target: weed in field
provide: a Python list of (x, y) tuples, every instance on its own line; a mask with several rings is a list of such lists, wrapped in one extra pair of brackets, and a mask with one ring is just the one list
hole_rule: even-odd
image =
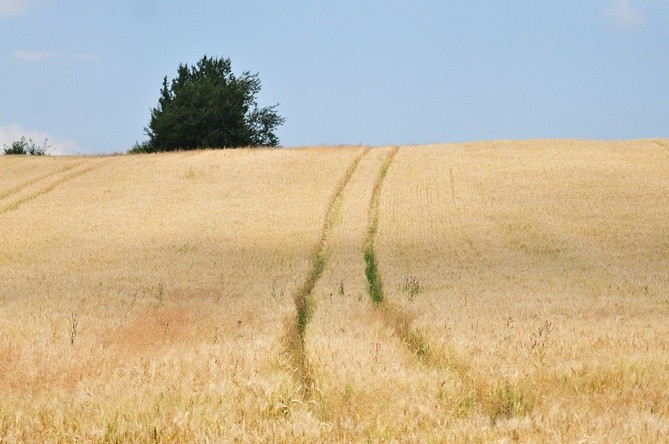
[(374, 345), (374, 351), (373, 368), (375, 368), (377, 364), (381, 347), (381, 343), (379, 342), (375, 342)]
[(270, 296), (272, 300), (281, 300), (283, 299), (285, 295), (285, 291), (283, 288), (279, 289), (273, 286), (271, 292)]
[(170, 326), (170, 322), (168, 321), (162, 321), (161, 324), (163, 333), (162, 338), (164, 342), (167, 338)]
[(406, 295), (409, 301), (413, 301), (418, 294), (422, 291), (419, 280), (416, 276), (407, 276), (402, 283), (400, 288)]
[(430, 345), (428, 340), (425, 334), (421, 330), (417, 329), (413, 329), (409, 334), (406, 340), (410, 349), (417, 355), (420, 360), (427, 360), (430, 356)]
[(455, 411), (456, 417), (465, 417), (470, 415), (475, 412), (478, 406), (476, 395), (471, 389), (462, 395), (459, 399)]
[(214, 345), (218, 344), (220, 339), (219, 332), (219, 328), (217, 327), (216, 326), (212, 340), (212, 344)]
[(106, 423), (104, 438), (104, 442), (121, 442), (118, 436), (119, 420), (118, 414), (116, 414), (113, 419)]
[(655, 290), (647, 285), (645, 285), (642, 290), (642, 292), (643, 296), (648, 297), (654, 297), (658, 294), (654, 291)]
[(78, 316), (74, 313), (72, 313), (70, 317), (68, 319), (68, 325), (69, 337), (71, 346), (74, 346), (75, 340), (77, 336), (78, 332), (78, 327), (79, 321)]
[(184, 244), (176, 248), (177, 252), (183, 255), (189, 254), (193, 254), (197, 252), (197, 246), (188, 244)]
[(535, 401), (534, 397), (527, 389), (516, 383), (505, 382), (489, 388), (482, 396), (482, 402), (486, 414), (491, 420), (492, 424), (496, 424), (499, 419), (505, 419), (522, 416), (529, 414), (533, 409)]
[[(184, 175), (185, 179), (189, 180), (193, 180), (205, 177), (208, 171), (204, 168), (195, 168), (191, 166), (190, 166)], [(211, 166), (209, 168), (211, 171)]]
[(156, 293), (156, 298), (158, 301), (160, 305), (164, 302), (165, 294), (165, 284), (161, 282), (159, 282), (157, 286)]
[(538, 366), (543, 366), (547, 355), (547, 347), (548, 341), (553, 331), (553, 327), (552, 323), (546, 320), (543, 326), (539, 328), (537, 332), (532, 333), (530, 340), (530, 352), (534, 354), (538, 357)]

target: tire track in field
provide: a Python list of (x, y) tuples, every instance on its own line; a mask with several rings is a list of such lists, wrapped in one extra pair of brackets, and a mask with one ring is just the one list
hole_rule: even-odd
[(306, 328), (315, 311), (315, 303), (312, 292), (325, 267), (327, 259), (327, 249), (328, 237), (335, 219), (337, 205), (343, 198), (342, 192), (355, 171), (361, 159), (369, 152), (371, 148), (365, 148), (355, 158), (336, 187), (328, 206), (320, 238), (311, 258), (311, 266), (303, 283), (293, 297), (297, 313), (286, 320), (284, 339), (285, 350), (290, 359), (291, 366), (301, 387), (301, 394), (304, 399), (308, 399), (312, 397), (315, 386), (314, 372), (309, 362), (305, 345)]
[[(3, 207), (0, 207), (0, 215), (16, 209), (22, 205), (41, 196), (50, 192), (59, 186), (63, 184), (86, 174), (98, 168), (109, 160), (101, 160), (80, 169), (76, 169), (81, 163), (64, 171), (70, 173), (33, 192), (28, 194), (9, 204)], [(88, 164), (92, 161), (85, 161), (84, 163)], [(50, 175), (47, 177), (51, 177), (54, 175)]]
[(398, 150), (396, 146), (389, 154), (380, 171), (375, 184), (368, 214), (368, 230), (364, 253), (369, 296), (373, 304), (380, 312), (384, 321), (399, 339), (416, 357), (419, 361), (430, 367), (447, 370), (462, 382), (461, 392), (456, 396), (459, 411), (466, 415), (471, 410), (479, 409), (494, 423), (501, 417), (523, 416), (532, 412), (536, 396), (529, 382), (525, 380), (513, 381), (501, 376), (495, 379), (490, 380), (469, 363), (461, 359), (453, 348), (432, 347), (427, 334), (412, 324), (416, 315), (384, 298), (382, 282), (374, 250), (379, 218), (380, 195), (384, 179)]
[(389, 154), (386, 162), (382, 165), (374, 188), (368, 216), (369, 226), (365, 245), (364, 256), (366, 267), (365, 273), (368, 283), (368, 290), (371, 300), (381, 313), (385, 323), (390, 327), (398, 338), (417, 358), (421, 362), (433, 367), (444, 368), (457, 374), (465, 378), (470, 372), (469, 366), (459, 358), (454, 349), (445, 349), (431, 345), (427, 334), (419, 328), (412, 325), (416, 315), (408, 310), (391, 302), (384, 297), (382, 281), (375, 252), (375, 243), (380, 214), (380, 196), (383, 182), (398, 150), (397, 146)]
[(383, 183), (388, 171), (399, 148), (395, 147), (389, 153), (387, 159), (382, 165), (374, 186), (368, 216), (369, 223), (364, 252), (365, 272), (368, 284), (368, 292), (372, 302), (380, 310), (383, 315), (384, 322), (392, 328), (396, 336), (417, 356), (419, 360), (426, 360), (430, 354), (430, 347), (425, 335), (412, 327), (413, 316), (409, 313), (384, 298), (382, 281), (375, 253), (375, 247), (376, 235), (378, 230), (379, 216), (380, 196)]
[(391, 328), (399, 339), (420, 361), (431, 365), (440, 366), (455, 367), (457, 360), (453, 354), (437, 350), (430, 346), (429, 339), (425, 333), (412, 325), (416, 315), (396, 305), (384, 298), (382, 281), (375, 252), (375, 243), (379, 220), (380, 196), (383, 182), (397, 152), (398, 148), (394, 147), (389, 153), (381, 168), (374, 187), (368, 215), (369, 224), (364, 250), (365, 272), (368, 284), (368, 293), (373, 304), (382, 313), (384, 321)]
[(71, 164), (59, 169), (26, 181), (7, 190), (0, 192), (0, 200), (4, 199), (14, 194), (19, 192), (25, 188), (35, 184), (53, 176), (64, 173), (73, 169), (86, 162), (82, 160), (82, 161)]
[(379, 218), (380, 191), (387, 172), (398, 150), (397, 146), (392, 148), (386, 160), (382, 165), (380, 172), (374, 185), (368, 215), (368, 230), (367, 237), (365, 241), (364, 258), (366, 266), (365, 273), (368, 283), (368, 289), (370, 297), (375, 304), (380, 305), (384, 302), (381, 278), (379, 274), (374, 249)]

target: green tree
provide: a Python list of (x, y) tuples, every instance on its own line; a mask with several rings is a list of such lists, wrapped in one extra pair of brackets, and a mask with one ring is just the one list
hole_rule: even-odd
[(248, 146), (276, 146), (280, 142), (274, 130), (286, 120), (276, 112), (277, 105), (259, 108), (255, 97), (262, 87), (257, 74), (245, 72), (240, 76), (236, 76), (232, 73), (230, 60), (205, 56), (194, 66), (179, 64), (176, 78), (168, 82), (168, 78), (164, 76), (158, 106), (152, 109), (150, 122), (145, 131), (149, 138), (147, 142), (135, 145), (131, 152), (148, 152), (182, 150), (205, 148), (230, 148)]

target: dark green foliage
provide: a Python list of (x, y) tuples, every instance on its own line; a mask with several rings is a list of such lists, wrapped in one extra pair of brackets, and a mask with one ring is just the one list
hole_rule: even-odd
[(158, 106), (151, 111), (150, 125), (145, 129), (150, 141), (136, 145), (130, 152), (148, 152), (182, 150), (205, 148), (228, 148), (248, 146), (276, 146), (280, 142), (273, 131), (286, 120), (277, 114), (276, 109), (277, 105), (259, 108), (256, 101), (256, 96), (262, 87), (258, 75), (245, 72), (240, 76), (236, 76), (232, 73), (230, 60), (204, 56), (194, 67), (182, 64), (178, 67), (177, 77), (170, 82), (164, 77)]
[(9, 147), (3, 146), (4, 150), (4, 154), (9, 155), (26, 155), (43, 156), (47, 154), (51, 146), (47, 145), (47, 140), (46, 138), (41, 146), (37, 146), (31, 139), (27, 139), (23, 136), (20, 140), (12, 142), (12, 143)]
[(150, 143), (147, 141), (145, 141), (140, 143), (136, 142), (134, 146), (127, 152), (130, 154), (139, 154), (152, 152)]

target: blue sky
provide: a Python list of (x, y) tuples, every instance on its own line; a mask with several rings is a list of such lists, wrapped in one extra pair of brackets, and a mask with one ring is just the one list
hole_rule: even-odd
[(97, 2), (74, 0), (0, 0), (0, 146), (24, 135), (40, 142), (47, 137), (58, 153), (100, 153), (123, 152), (146, 137), (143, 131), (157, 102), (163, 76), (173, 77), (180, 62), (194, 64), (204, 55), (230, 57), (235, 72), (259, 72), (263, 87), (258, 99), (261, 106), (279, 103), (278, 112), (288, 120), (278, 131), (282, 146), (357, 144), (384, 145), (518, 138), (562, 138), (625, 139), (669, 136), (669, 0), (453, 1), (283, 1), (201, 0), (187, 1), (125, 0)]

